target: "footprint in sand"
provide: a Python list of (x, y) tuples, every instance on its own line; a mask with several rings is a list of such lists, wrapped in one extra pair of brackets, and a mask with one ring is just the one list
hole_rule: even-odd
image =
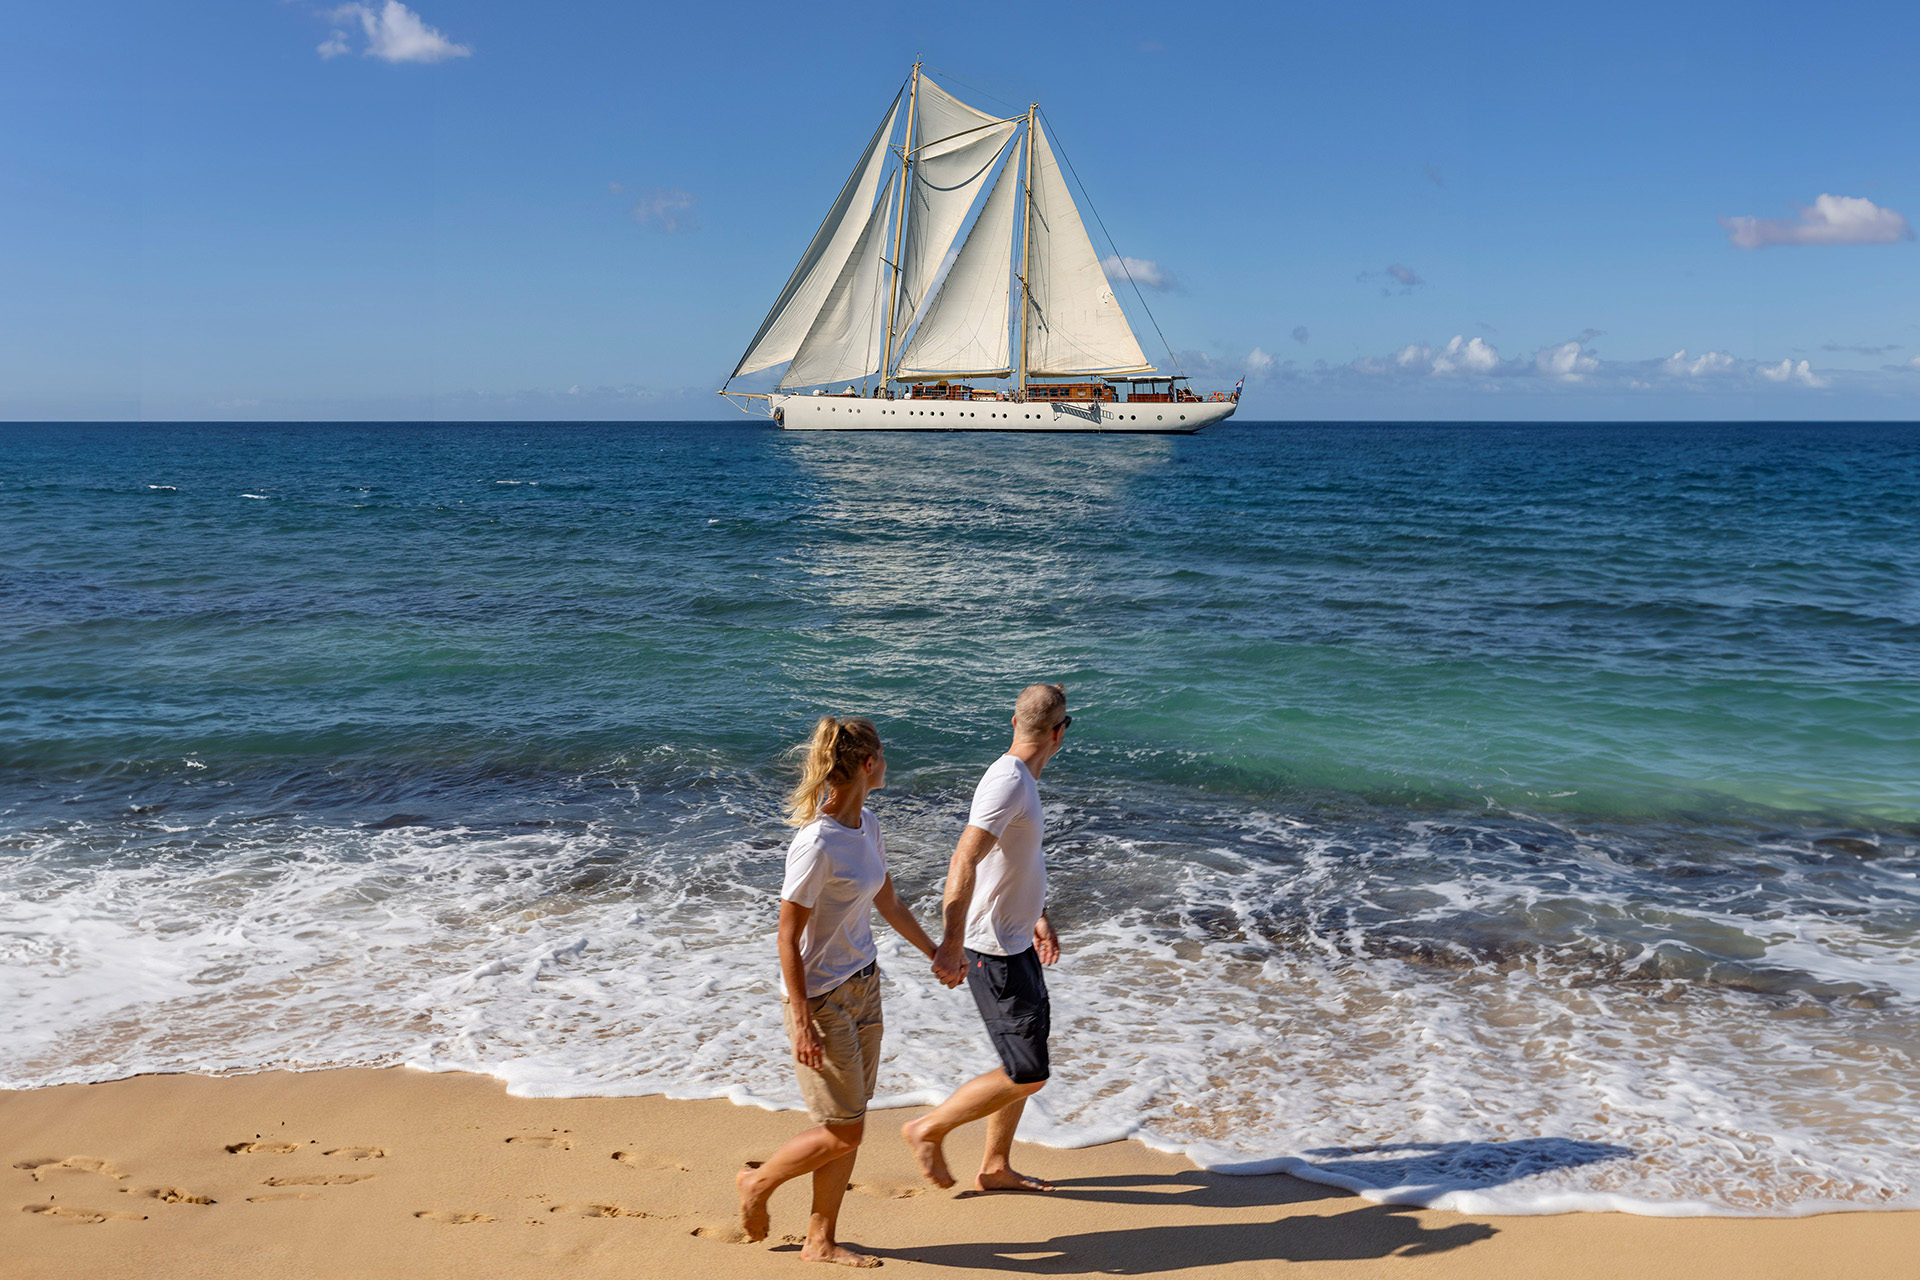
[(49, 1158), (17, 1162), (14, 1168), (29, 1171), (35, 1181), (44, 1181), (48, 1172), (66, 1170), (99, 1174), (117, 1180), (124, 1180), (127, 1175), (119, 1171), (107, 1160), (82, 1156), (71, 1156), (64, 1158)]
[(549, 1209), (549, 1213), (562, 1213), (581, 1217), (604, 1218), (646, 1218), (656, 1216), (637, 1209), (633, 1209), (613, 1204), (589, 1204), (585, 1205), (558, 1205)]
[(748, 1243), (746, 1235), (738, 1226), (726, 1225), (704, 1225), (692, 1229), (689, 1234), (695, 1237), (726, 1243)]
[(417, 1219), (427, 1220), (450, 1225), (462, 1225), (474, 1223), (484, 1223), (496, 1221), (492, 1216), (480, 1213), (428, 1210), (430, 1211), (416, 1211), (413, 1216)]
[(111, 1220), (144, 1221), (148, 1216), (103, 1210), (89, 1209), (66, 1205), (40, 1204), (22, 1205), (23, 1212), (73, 1220), (82, 1224), (96, 1224)]
[(863, 1183), (849, 1183), (847, 1189), (871, 1197), (890, 1199), (905, 1199), (921, 1195), (926, 1188), (906, 1185), (890, 1185)]
[(335, 1173), (269, 1177), (263, 1180), (262, 1185), (279, 1187), (286, 1186), (318, 1186), (350, 1184), (375, 1178), (379, 1175), (367, 1174)]
[(249, 1203), (263, 1203), (283, 1201), (300, 1201), (315, 1200), (323, 1198), (315, 1194), (300, 1192), (283, 1193), (256, 1195), (247, 1198)]
[(519, 1144), (548, 1149), (571, 1150), (572, 1143), (570, 1139), (555, 1135), (516, 1135), (507, 1137), (505, 1141), (510, 1144)]
[(231, 1154), (290, 1154), (300, 1149), (297, 1143), (277, 1141), (244, 1141), (228, 1145), (224, 1149)]
[(357, 1160), (384, 1158), (387, 1154), (383, 1148), (371, 1146), (351, 1146), (327, 1150), (323, 1154), (330, 1157), (340, 1157)]
[(637, 1169), (663, 1170), (683, 1172), (690, 1172), (687, 1166), (666, 1157), (640, 1151), (622, 1150), (611, 1154), (612, 1159)]
[(139, 1191), (139, 1195), (168, 1203), (207, 1205), (217, 1203), (211, 1197), (194, 1194), (179, 1188), (171, 1187), (154, 1187)]

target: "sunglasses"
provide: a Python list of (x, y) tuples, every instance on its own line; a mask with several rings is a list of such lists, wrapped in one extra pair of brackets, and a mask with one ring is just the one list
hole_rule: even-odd
[(1063, 719), (1052, 728), (1063, 731), (1070, 727), (1073, 721), (1073, 717), (1070, 714), (1063, 717)]

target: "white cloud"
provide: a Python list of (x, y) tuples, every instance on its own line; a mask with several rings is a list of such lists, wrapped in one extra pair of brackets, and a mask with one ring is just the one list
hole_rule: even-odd
[(1712, 350), (1690, 360), (1684, 347), (1662, 363), (1663, 371), (1673, 376), (1684, 377), (1699, 377), (1732, 372), (1739, 363), (1729, 354)]
[(1715, 350), (1692, 356), (1685, 348), (1664, 359), (1608, 360), (1597, 355), (1582, 336), (1538, 349), (1532, 357), (1506, 358), (1486, 340), (1456, 335), (1441, 348), (1414, 341), (1385, 356), (1365, 356), (1340, 366), (1317, 365), (1312, 371), (1295, 373), (1290, 361), (1270, 375), (1324, 379), (1359, 376), (1434, 387), (1449, 385), (1475, 393), (1522, 392), (1531, 387), (1534, 394), (1568, 394), (1663, 390), (1690, 387), (1704, 394), (1757, 383), (1789, 388), (1859, 387), (1890, 373), (1920, 373), (1920, 359), (1885, 366), (1878, 374), (1861, 371), (1816, 372), (1808, 360), (1787, 358), (1769, 364)]
[(1582, 344), (1577, 339), (1541, 349), (1535, 356), (1535, 367), (1543, 375), (1560, 381), (1577, 382), (1600, 369), (1600, 360), (1586, 353)]
[(1101, 261), (1101, 266), (1110, 280), (1116, 283), (1129, 279), (1140, 287), (1162, 291), (1172, 291), (1178, 289), (1177, 280), (1156, 261), (1113, 255), (1109, 255)]
[(639, 199), (628, 211), (628, 216), (638, 223), (669, 234), (697, 228), (698, 223), (692, 211), (699, 198), (689, 192), (681, 189), (653, 188), (642, 193)]
[(1744, 216), (1719, 219), (1728, 232), (1731, 244), (1744, 249), (1791, 245), (1882, 244), (1914, 239), (1914, 232), (1903, 215), (1863, 198), (1820, 194), (1811, 207), (1802, 207), (1798, 221)]
[(1499, 367), (1501, 360), (1497, 349), (1478, 337), (1464, 341), (1462, 335), (1456, 335), (1432, 362), (1433, 373), (1438, 377), (1456, 373), (1490, 373)]
[(1762, 365), (1757, 370), (1760, 376), (1770, 381), (1782, 383), (1792, 380), (1810, 387), (1823, 387), (1828, 385), (1828, 380), (1813, 373), (1807, 360), (1794, 361), (1784, 358), (1778, 365)]
[(340, 24), (317, 49), (323, 61), (351, 52), (348, 27), (357, 22), (367, 42), (362, 55), (394, 63), (411, 62), (432, 63), (471, 55), (471, 47), (455, 43), (398, 0), (386, 0), (377, 10), (370, 4), (354, 3), (341, 6), (326, 14), (332, 21)]
[(1498, 374), (1506, 371), (1505, 364), (1496, 348), (1479, 337), (1469, 339), (1457, 334), (1438, 352), (1423, 342), (1405, 345), (1385, 361), (1365, 358), (1355, 362), (1352, 367), (1366, 373), (1421, 377), (1445, 377)]
[(1269, 371), (1275, 363), (1275, 357), (1256, 346), (1246, 357), (1245, 366), (1248, 376), (1259, 378)]

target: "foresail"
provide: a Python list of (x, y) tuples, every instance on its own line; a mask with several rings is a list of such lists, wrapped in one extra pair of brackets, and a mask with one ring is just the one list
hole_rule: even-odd
[(1009, 334), (1013, 237), (1022, 164), (1015, 148), (1008, 146), (1009, 158), (938, 292), (924, 308), (919, 327), (900, 360), (897, 375), (906, 378), (960, 374), (1004, 377), (1011, 373)]
[(1043, 131), (1036, 126), (1029, 141), (1033, 154), (1028, 281), (1032, 308), (1027, 360), (1029, 375), (1117, 374), (1149, 371), (1149, 366), (1107, 279)]
[(905, 332), (937, 276), (944, 259), (1018, 122), (1002, 120), (962, 103), (922, 76), (918, 85), (912, 175), (902, 258), (902, 287), (899, 312), (894, 323), (896, 334)]
[(735, 377), (756, 372), (793, 358), (814, 324), (870, 218), (900, 104), (898, 94), (883, 121), (734, 372)]
[(883, 256), (895, 200), (891, 188), (883, 201), (876, 204), (822, 306), (780, 382), (781, 389), (866, 377), (878, 371), (882, 362), (886, 328)]

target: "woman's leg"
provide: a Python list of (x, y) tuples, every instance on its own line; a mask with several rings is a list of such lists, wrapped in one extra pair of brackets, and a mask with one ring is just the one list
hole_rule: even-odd
[[(864, 1129), (864, 1120), (848, 1125), (820, 1125), (794, 1136), (760, 1167), (744, 1169), (736, 1176), (740, 1194), (742, 1227), (750, 1241), (765, 1239), (769, 1229), (767, 1202), (773, 1191), (785, 1182), (808, 1173), (815, 1173), (814, 1217), (820, 1216), (822, 1175), (828, 1167), (843, 1163), (851, 1170)], [(832, 1219), (837, 1218), (840, 1196), (833, 1197), (825, 1239), (832, 1241)], [(843, 1175), (838, 1182), (843, 1196), (846, 1180)], [(811, 1221), (808, 1240), (814, 1238)]]
[(838, 1244), (835, 1237), (838, 1214), (857, 1158), (857, 1147), (813, 1172), (813, 1200), (806, 1238), (800, 1257), (807, 1261), (827, 1262), (856, 1267), (872, 1267), (880, 1265), (880, 1260)]

